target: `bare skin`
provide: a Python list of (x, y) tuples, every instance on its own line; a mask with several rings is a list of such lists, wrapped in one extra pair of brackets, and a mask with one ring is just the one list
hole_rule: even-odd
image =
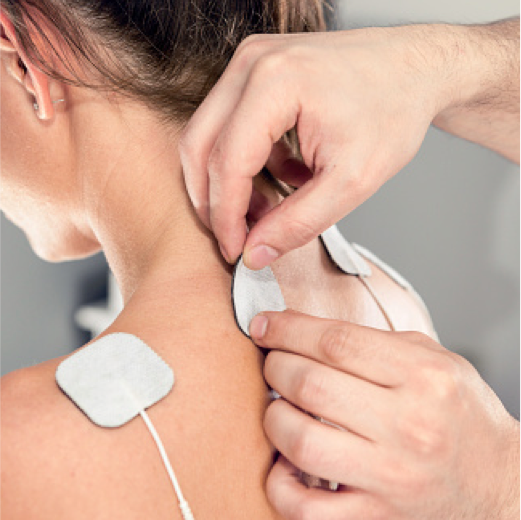
[[(233, 318), (229, 299), (230, 275), (222, 266), (219, 274), (206, 276), (179, 272), (179, 276), (156, 272), (153, 281), (144, 281), (144, 287), (137, 290), (121, 315), (106, 332), (129, 332), (143, 339), (174, 369), (177, 380), (173, 393), (149, 410), (150, 417), (161, 435), (182, 487), (196, 518), (280, 518), (268, 501), (264, 488), (275, 451), (263, 431), (264, 414), (269, 402), (262, 371), (264, 360), (257, 348), (239, 332)], [(174, 494), (155, 447), (141, 420), (135, 419), (121, 429), (107, 430), (95, 426), (61, 392), (53, 379), (60, 358), (41, 365), (12, 373), (2, 379), (2, 507), (7, 519), (14, 519), (180, 518)], [(340, 318), (386, 327), (386, 323), (373, 301), (355, 279), (309, 265), (303, 270), (318, 280), (344, 288), (342, 299), (329, 299), (326, 309), (318, 299), (307, 300), (308, 291), (301, 291), (302, 311), (319, 310), (322, 316), (335, 315)], [(398, 286), (394, 285), (394, 311), (408, 321), (415, 312), (418, 328), (426, 329), (420, 312)], [(406, 317), (401, 304), (409, 305), (411, 311)], [(295, 299), (300, 291), (291, 291)]]
[[(2, 17), (1, 59), (2, 186), (2, 210), (25, 231), (38, 255), (54, 261), (81, 257), (103, 249), (124, 296), (125, 309), (106, 333), (117, 331), (135, 334), (163, 357), (176, 373), (175, 391), (148, 411), (167, 449), (184, 492), (197, 519), (280, 518), (266, 497), (265, 486), (275, 450), (263, 431), (264, 414), (269, 402), (262, 370), (264, 360), (259, 350), (236, 328), (230, 300), (231, 269), (221, 258), (215, 239), (199, 221), (186, 194), (180, 160), (175, 145), (179, 128), (160, 124), (158, 116), (136, 102), (61, 84), (43, 77), (21, 53), (7, 19)], [(155, 447), (140, 418), (119, 429), (105, 429), (95, 426), (59, 389), (53, 376), (61, 358), (2, 377), (2, 514), (10, 520), (131, 519), (180, 519), (174, 494)], [(331, 265), (317, 240), (273, 266), (290, 306), (302, 311), (384, 328), (388, 325), (371, 296), (355, 278), (342, 275)], [(400, 317), (402, 326), (429, 332), (429, 325), (413, 299), (374, 267), (374, 286), (382, 289), (382, 298)], [(34, 100), (42, 108), (38, 115), (33, 109)], [(52, 100), (64, 98), (64, 102), (54, 106)]]

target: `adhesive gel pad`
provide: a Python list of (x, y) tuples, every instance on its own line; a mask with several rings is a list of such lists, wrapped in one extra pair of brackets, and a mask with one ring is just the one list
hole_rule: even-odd
[(120, 427), (138, 415), (143, 410), (158, 402), (170, 392), (174, 383), (174, 375), (172, 369), (150, 348), (140, 339), (130, 334), (122, 333), (115, 333), (103, 337), (79, 351), (61, 363), (56, 372), (56, 380), (59, 386), (80, 409), (96, 424), (103, 427)]

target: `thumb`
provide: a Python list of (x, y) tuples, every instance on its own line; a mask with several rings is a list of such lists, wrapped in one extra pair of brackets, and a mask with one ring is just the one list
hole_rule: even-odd
[(334, 180), (334, 175), (328, 178), (320, 176), (313, 178), (307, 182), (298, 190), (289, 196), (280, 204), (263, 216), (255, 225), (248, 236), (244, 250), (244, 262), (248, 268), (258, 270), (270, 264), (278, 258), (288, 252), (305, 245), (343, 217), (357, 205), (352, 201), (346, 200), (344, 189), (339, 190)]

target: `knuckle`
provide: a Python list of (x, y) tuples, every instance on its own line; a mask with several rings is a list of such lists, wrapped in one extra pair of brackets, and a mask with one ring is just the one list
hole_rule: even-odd
[(438, 457), (445, 452), (446, 443), (444, 434), (437, 426), (430, 424), (425, 424), (425, 421), (418, 420), (410, 422), (409, 421), (408, 442), (409, 447), (415, 452), (427, 458)]
[(265, 52), (271, 43), (271, 39), (264, 34), (252, 34), (245, 38), (239, 45), (235, 54), (235, 58), (240, 68), (246, 67), (253, 61), (254, 61)]
[(439, 403), (449, 402), (456, 398), (459, 392), (460, 384), (462, 377), (462, 366), (450, 355), (438, 353), (428, 361), (424, 362), (418, 371), (418, 376), (423, 392), (430, 395), (430, 397)]
[(345, 175), (344, 171), (336, 165), (341, 164), (349, 160), (343, 154), (337, 160), (330, 163), (335, 165), (335, 170), (331, 172), (338, 179), (337, 183), (339, 187), (338, 195), (342, 197), (342, 203), (346, 204), (354, 198), (361, 201), (366, 199), (375, 192), (382, 182), (375, 174), (366, 163), (366, 158), (359, 160), (356, 164), (352, 164), (348, 175)]
[(337, 365), (342, 364), (347, 354), (348, 347), (350, 340), (350, 335), (349, 328), (344, 325), (335, 325), (325, 330), (320, 338), (318, 346), (321, 355), (322, 355), (326, 362)]
[(263, 54), (257, 61), (252, 71), (252, 79), (258, 76), (262, 81), (266, 81), (266, 78), (273, 78), (278, 77), (279, 79), (281, 75), (286, 73), (292, 62), (291, 61), (285, 52), (278, 50)]
[(365, 198), (366, 195), (373, 192), (377, 181), (375, 178), (374, 172), (366, 167), (361, 169), (357, 172), (352, 172), (347, 180), (348, 184), (347, 189), (359, 198)]
[(424, 459), (438, 458), (442, 456), (447, 452), (449, 445), (448, 438), (442, 421), (437, 421), (434, 415), (426, 413), (423, 407), (412, 407), (400, 421), (398, 429), (403, 443), (409, 451), (419, 455)]
[(238, 51), (243, 52), (252, 52), (252, 50), (260, 47), (264, 48), (269, 39), (267, 35), (259, 33), (260, 34), (251, 34), (244, 38), (238, 47)]
[(312, 368), (306, 370), (297, 383), (296, 396), (300, 404), (306, 408), (312, 406), (317, 403), (322, 403), (326, 399), (328, 399), (325, 381), (323, 377), (318, 370)]
[(432, 479), (432, 475), (427, 471), (421, 471), (402, 461), (395, 458), (389, 459), (382, 465), (379, 476), (382, 484), (390, 495), (399, 503), (405, 503), (413, 497), (418, 498), (430, 489)]
[(298, 467), (304, 470), (307, 468), (315, 467), (319, 459), (319, 449), (310, 430), (310, 426), (304, 426), (291, 443), (289, 448), (290, 452), (290, 460)]
[(392, 169), (391, 165), (393, 164), (391, 160), (390, 154), (380, 149), (379, 153), (373, 154), (366, 159), (365, 167), (362, 169), (361, 174), (358, 180), (361, 188), (370, 191), (374, 191), (375, 187), (382, 184), (390, 177)]

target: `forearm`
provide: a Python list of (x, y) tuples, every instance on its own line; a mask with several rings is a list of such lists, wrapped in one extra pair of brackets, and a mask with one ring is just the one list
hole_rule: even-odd
[(447, 80), (451, 84), (447, 91), (439, 113), (432, 123), (443, 130), (496, 151), (513, 161), (519, 162), (519, 17), (487, 25), (461, 26), (444, 26), (447, 32), (449, 51), (443, 54), (446, 60)]
[(505, 468), (506, 474), (503, 484), (505, 488), (503, 495), (504, 498), (500, 501), (497, 516), (498, 520), (514, 520), (520, 518), (520, 461), (519, 422), (512, 419), (512, 433), (510, 436), (510, 441), (507, 446), (508, 455)]

